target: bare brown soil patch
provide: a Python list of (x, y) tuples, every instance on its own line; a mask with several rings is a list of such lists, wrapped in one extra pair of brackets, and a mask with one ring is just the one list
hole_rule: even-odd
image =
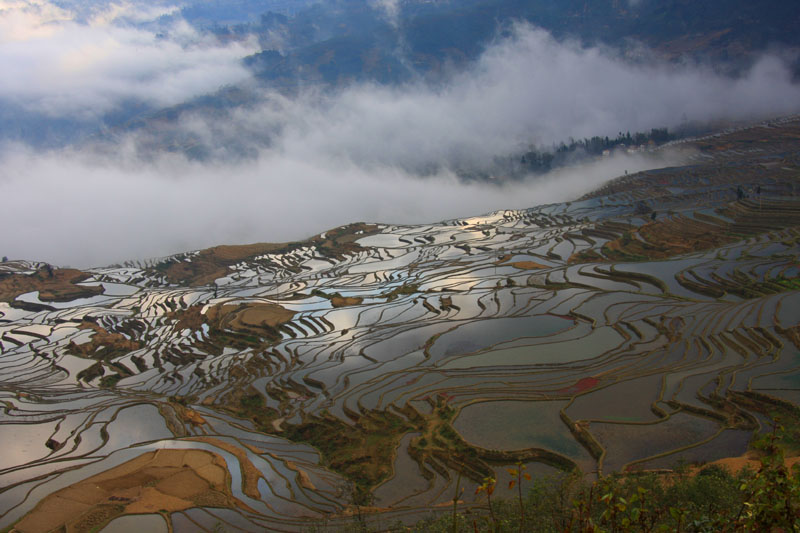
[[(104, 387), (113, 387), (119, 379), (131, 375), (130, 369), (120, 364), (107, 363), (118, 357), (140, 348), (142, 344), (138, 341), (131, 340), (119, 333), (112, 333), (92, 321), (83, 321), (78, 328), (94, 330), (94, 333), (88, 342), (79, 344), (71, 340), (67, 347), (67, 353), (86, 358), (93, 359), (97, 361), (94, 365), (79, 372), (76, 378), (88, 382), (103, 375), (100, 385)], [(107, 375), (107, 369), (112, 372)]]
[(371, 234), (377, 233), (380, 228), (376, 225), (363, 223), (359, 222), (336, 228), (324, 232), (324, 238), (319, 235), (311, 238), (309, 242), (317, 247), (317, 251), (324, 256), (336, 258), (343, 258), (346, 254), (355, 253), (364, 249), (354, 241)]
[(89, 278), (90, 274), (74, 269), (50, 269), (44, 268), (30, 275), (22, 274), (16, 274), (0, 277), (0, 301), (11, 302), (22, 294), (38, 290), (40, 300), (62, 302), (71, 301), (78, 298), (90, 297), (101, 294), (104, 290), (102, 286), (81, 286), (76, 284)]
[(211, 284), (215, 279), (225, 276), (229, 273), (228, 267), (233, 264), (263, 254), (281, 251), (287, 251), (287, 244), (275, 243), (256, 243), (258, 244), (234, 245), (223, 245), (200, 251), (197, 255), (191, 258), (191, 262), (181, 261), (169, 263), (164, 263), (159, 267), (165, 274), (170, 283), (181, 283), (195, 286)]
[(654, 222), (649, 222), (637, 228), (632, 226), (612, 226), (607, 224), (603, 230), (617, 236), (605, 244), (601, 250), (587, 250), (571, 255), (569, 263), (605, 261), (634, 261), (667, 259), (679, 255), (716, 248), (740, 240), (746, 236), (797, 226), (800, 222), (800, 202), (743, 199), (726, 205), (719, 211), (734, 222), (727, 222), (717, 217), (695, 212), (695, 219), (681, 216), (664, 217)]
[(217, 304), (207, 309), (205, 314), (201, 313), (204, 306), (199, 305), (169, 313), (168, 317), (176, 321), (175, 329), (189, 329), (193, 331), (199, 331), (204, 323), (209, 326), (210, 343), (206, 349), (214, 350), (226, 345), (237, 347), (263, 345), (265, 340), (274, 342), (280, 338), (278, 327), (291, 320), (296, 313), (279, 305), (266, 303), (241, 303), (239, 304)]
[(662, 221), (646, 224), (637, 229), (633, 230), (614, 240), (607, 243), (603, 250), (603, 254), (610, 259), (626, 260), (635, 259), (664, 259), (678, 255), (714, 248), (734, 241), (739, 238), (728, 233), (726, 227), (680, 217), (675, 217)]
[(364, 298), (358, 297), (349, 297), (333, 296), (330, 301), (333, 307), (337, 308), (362, 304)]
[(94, 359), (104, 359), (106, 355), (112, 354), (117, 355), (136, 350), (141, 348), (141, 343), (129, 339), (119, 333), (112, 333), (97, 324), (87, 321), (83, 321), (78, 327), (85, 330), (88, 329), (95, 331), (89, 342), (82, 344), (77, 344), (70, 342), (68, 351), (72, 354)]
[(531, 261), (519, 261), (510, 263), (511, 266), (518, 269), (524, 270), (541, 269), (545, 269), (550, 267)]
[(258, 303), (254, 304), (222, 304), (214, 306), (208, 309), (206, 314), (207, 322), (220, 329), (230, 329), (235, 331), (263, 336), (271, 337), (276, 335), (275, 328), (291, 320), (295, 313), (279, 305)]
[(228, 271), (227, 267), (215, 264), (211, 262), (192, 261), (191, 263), (177, 262), (169, 264), (164, 271), (167, 279), (170, 283), (183, 284), (194, 286), (208, 285), (217, 279), (226, 275)]
[[(286, 461), (286, 466), (291, 470), (296, 472), (298, 477), (298, 481), (301, 487), (310, 490), (317, 490), (310, 478), (307, 472), (297, 466), (294, 462), (290, 461)], [(278, 458), (271, 454), (274, 458), (278, 459)]]
[(239, 261), (256, 256), (278, 251), (286, 247), (287, 243), (253, 243), (255, 244), (235, 245), (222, 245), (207, 249), (203, 253), (214, 259), (222, 261)]
[(244, 446), (246, 448), (252, 452), (259, 455), (264, 454), (268, 453), (267, 452), (266, 450), (261, 449), (254, 445), (246, 443), (242, 443)]
[(272, 304), (255, 304), (235, 311), (235, 317), (230, 324), (235, 330), (238, 326), (244, 329), (253, 327), (258, 328), (265, 326), (275, 327), (291, 320), (296, 312), (285, 309), (281, 306)]
[[(691, 474), (697, 474), (703, 469), (713, 465), (723, 467), (733, 474), (737, 474), (743, 469), (748, 468), (756, 473), (761, 467), (761, 461), (753, 454), (746, 454), (742, 456), (723, 458), (707, 463), (702, 466), (698, 467), (692, 469)], [(783, 464), (789, 469), (793, 468), (795, 464), (800, 464), (800, 457), (787, 457)]]
[(166, 449), (147, 452), (128, 462), (53, 493), (39, 502), (36, 507), (15, 525), (16, 530), (25, 533), (45, 532), (60, 529), (79, 533), (91, 531), (101, 527), (117, 516), (137, 513), (172, 512), (209, 504), (231, 507), (235, 504), (229, 486), (230, 482), (226, 464), (223, 458), (217, 454), (202, 450), (182, 450)]
[(261, 255), (273, 253), (286, 253), (303, 246), (314, 245), (323, 255), (340, 257), (344, 254), (355, 252), (362, 248), (354, 241), (378, 231), (378, 226), (364, 223), (356, 223), (326, 231), (323, 239), (319, 235), (301, 242), (278, 243), (259, 243), (240, 245), (222, 245), (200, 251), (188, 261), (163, 262), (151, 270), (163, 272), (169, 282), (193, 286), (207, 285), (231, 272), (229, 267), (239, 262), (252, 259)]
[(262, 476), (261, 472), (252, 464), (244, 450), (228, 443), (212, 437), (194, 437), (189, 440), (193, 440), (207, 443), (224, 450), (234, 455), (239, 460), (243, 481), (243, 492), (250, 497), (257, 500), (261, 500), (261, 495), (258, 486), (258, 481)]
[(180, 330), (185, 329), (189, 329), (193, 331), (199, 330), (206, 320), (206, 316), (202, 314), (203, 305), (193, 305), (184, 310), (178, 310), (169, 312), (166, 314), (167, 318), (177, 321), (175, 328)]
[[(344, 249), (357, 240), (379, 231), (378, 225), (359, 222), (350, 224), (327, 231), (324, 239), (318, 236), (312, 239), (312, 242), (318, 243), (323, 248), (332, 250), (337, 248)], [(356, 245), (357, 248), (361, 248)]]
[(181, 419), (192, 424), (193, 425), (198, 426), (206, 424), (205, 418), (196, 411), (186, 407), (184, 407), (179, 404), (175, 403), (173, 407), (179, 415)]

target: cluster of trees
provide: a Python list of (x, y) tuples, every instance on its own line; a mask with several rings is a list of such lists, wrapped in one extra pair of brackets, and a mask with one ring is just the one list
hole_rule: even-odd
[(668, 128), (653, 128), (649, 133), (637, 132), (633, 134), (620, 132), (616, 138), (603, 137), (597, 136), (577, 140), (570, 138), (569, 142), (553, 146), (550, 150), (532, 149), (521, 156), (520, 162), (524, 171), (536, 173), (544, 173), (563, 165), (571, 160), (587, 156), (599, 156), (606, 150), (611, 150), (622, 147), (628, 147), (653, 144), (660, 145), (677, 138), (677, 136), (669, 132)]

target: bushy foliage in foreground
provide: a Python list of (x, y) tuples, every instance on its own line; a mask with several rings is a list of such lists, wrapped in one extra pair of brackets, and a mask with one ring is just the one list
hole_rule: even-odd
[(482, 490), (487, 492), (487, 512), (457, 512), (421, 522), (410, 530), (417, 532), (471, 532), (475, 531), (532, 532), (596, 532), (635, 531), (640, 532), (683, 531), (691, 532), (752, 531), (781, 532), (800, 531), (800, 469), (789, 470), (785, 465), (783, 452), (774, 433), (759, 440), (756, 447), (762, 451), (761, 466), (757, 471), (746, 469), (735, 475), (723, 468), (712, 465), (691, 476), (681, 468), (674, 474), (612, 475), (590, 484), (575, 476), (566, 475), (553, 479), (532, 480), (525, 496), (511, 501), (490, 502), (492, 479)]
[(592, 532), (611, 531), (710, 531), (735, 530), (733, 526), (743, 507), (744, 498), (740, 486), (747, 483), (753, 472), (733, 476), (723, 469), (711, 467), (696, 476), (677, 475), (674, 479), (667, 480), (656, 474), (636, 476), (610, 476), (591, 485), (574, 476), (535, 480), (522, 501), (523, 516), (518, 502), (511, 500), (493, 502), (494, 520), (489, 513), (472, 511), (456, 514), (456, 528), (450, 514), (419, 523), (410, 530), (418, 532), (487, 531), (563, 532), (570, 531)]
[(612, 475), (590, 484), (580, 476), (565, 474), (556, 478), (532, 479), (524, 471), (523, 464), (508, 470), (507, 484), (517, 490), (518, 497), (508, 500), (492, 499), (497, 480), (488, 477), (477, 491), (485, 497), (483, 508), (459, 508), (457, 502), (449, 511), (411, 526), (371, 527), (368, 516), (361, 516), (350, 525), (335, 527), (333, 531), (402, 531), (419, 533), (496, 532), (674, 532), (781, 532), (800, 531), (800, 465), (793, 470), (787, 469), (777, 432), (757, 440), (755, 446), (762, 454), (760, 467), (756, 470), (746, 468), (734, 475), (722, 467), (711, 465), (690, 476), (686, 467), (670, 474), (656, 473)]

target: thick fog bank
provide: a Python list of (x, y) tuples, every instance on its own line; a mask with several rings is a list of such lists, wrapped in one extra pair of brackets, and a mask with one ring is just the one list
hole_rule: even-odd
[(80, 22), (52, 3), (0, 1), (0, 69), (0, 99), (45, 115), (80, 118), (111, 111), (134, 98), (154, 106), (171, 105), (237, 82), (256, 96), (245, 106), (211, 111), (199, 107), (173, 120), (152, 121), (140, 129), (111, 132), (95, 141), (46, 150), (8, 141), (0, 147), (0, 255), (85, 267), (166, 254), (223, 243), (294, 240), (351, 221), (418, 223), (571, 199), (624, 172), (675, 164), (679, 155), (619, 155), (544, 175), (512, 180), (500, 173), (468, 184), (455, 176), (472, 169), (491, 174), (494, 160), (575, 138), (678, 126), (682, 121), (748, 120), (800, 111), (800, 89), (778, 56), (765, 56), (745, 75), (734, 80), (717, 74), (708, 65), (630, 64), (614, 51), (557, 41), (545, 32), (526, 25), (517, 26), (510, 37), (496, 40), (470, 69), (434, 86), (420, 82), (400, 86), (354, 85), (335, 91), (302, 91), (291, 97), (254, 86), (239, 59), (252, 51), (255, 41), (219, 42), (178, 21), (157, 30), (129, 23), (163, 12), (143, 13), (129, 6), (116, 14), (103, 12)]

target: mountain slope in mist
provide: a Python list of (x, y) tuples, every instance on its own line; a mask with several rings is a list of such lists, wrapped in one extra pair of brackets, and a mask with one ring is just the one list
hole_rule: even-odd
[[(718, 122), (755, 121), (800, 111), (800, 86), (794, 81), (788, 48), (760, 51), (734, 74), (712, 62), (671, 61), (654, 49), (631, 44), (621, 29), (615, 42), (571, 37), (605, 16), (624, 20), (656, 8), (647, 3), (609, 5), (607, 12), (534, 4), (547, 30), (519, 20), (523, 3), (325, 2), (293, 14), (269, 13), (255, 23), (213, 28), (194, 26), (170, 4), (95, 4), (83, 9), (44, 1), (1, 3), (0, 64), (5, 73), (0, 89), (0, 195), (13, 199), (0, 214), (0, 222), (11, 229), (0, 241), (4, 254), (79, 265), (102, 264), (231, 242), (287, 241), (357, 220), (411, 223), (566, 200), (622, 173), (682, 163), (683, 155), (664, 151), (627, 153), (631, 143), (607, 157), (586, 158), (577, 150), (557, 162), (560, 168), (544, 176), (538, 155), (584, 139), (616, 139), (623, 135)], [(469, 50), (447, 44), (447, 33), (460, 36), (487, 9), (500, 10), (490, 33), (472, 36)], [(285, 84), (254, 75), (250, 58), (262, 50), (286, 70)], [(306, 54), (298, 64), (314, 63), (328, 82), (306, 84), (292, 75), (293, 54)], [(432, 40), (425, 46), (407, 38), (414, 24), (440, 20), (418, 36)], [(438, 56), (442, 69), (415, 63), (415, 49)], [(433, 49), (451, 50), (463, 60), (442, 59)], [(400, 74), (381, 58), (390, 58), (413, 75)], [(777, 18), (777, 12), (766, 4), (760, 16)], [(340, 66), (358, 74), (355, 78), (341, 75)], [(324, 50), (333, 42), (344, 55)], [(773, 22), (754, 18), (756, 28)]]
[[(642, 45), (657, 58), (711, 62), (727, 73), (739, 73), (751, 66), (760, 53), (777, 48), (790, 48), (796, 55), (800, 42), (795, 28), (800, 24), (800, 8), (793, 3), (779, 2), (714, 1), (702, 3), (610, 0), (598, 2), (572, 1), (559, 2), (506, 0), (428, 3), (409, 1), (340, 0), (316, 5), (289, 19), (265, 17), (251, 28), (261, 35), (263, 43), (280, 51), (278, 55), (269, 50), (247, 59), (259, 78), (284, 85), (302, 83), (338, 83), (360, 80), (391, 82), (422, 76), (437, 77), (454, 67), (462, 67), (475, 59), (514, 22), (524, 21), (548, 31), (558, 38), (576, 39), (586, 45), (604, 45), (624, 49), (631, 58), (645, 61)], [(800, 65), (794, 56), (793, 71), (798, 74)]]

